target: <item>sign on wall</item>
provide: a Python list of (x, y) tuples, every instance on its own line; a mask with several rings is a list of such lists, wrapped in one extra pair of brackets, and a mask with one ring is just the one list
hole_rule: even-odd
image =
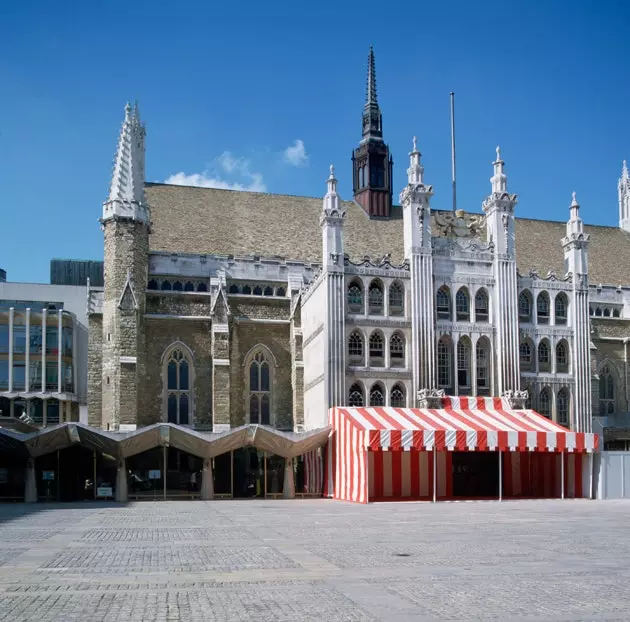
[(55, 479), (55, 472), (53, 471), (42, 471), (42, 480), (45, 481), (54, 481)]
[(113, 496), (113, 488), (110, 486), (102, 486), (97, 488), (97, 497), (104, 498)]
[(153, 480), (157, 480), (161, 478), (161, 471), (159, 470), (150, 470), (149, 473), (149, 479)]

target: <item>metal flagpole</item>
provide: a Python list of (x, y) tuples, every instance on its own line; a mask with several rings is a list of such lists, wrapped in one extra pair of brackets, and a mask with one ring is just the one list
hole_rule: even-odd
[(499, 501), (503, 501), (503, 462), (501, 459), (501, 451), (500, 449), (497, 453), (499, 454)]
[(162, 472), (163, 478), (163, 499), (166, 499), (167, 493), (166, 471), (167, 463), (167, 447), (165, 444), (163, 447), (163, 474)]
[(451, 152), (452, 166), (452, 208), (453, 214), (456, 210), (456, 167), (455, 144), (455, 123), (454, 100), (454, 92), (450, 92), (450, 101), (451, 123)]
[(434, 443), (433, 454), (433, 502), (435, 503), (437, 499), (437, 453), (435, 444)]
[(561, 499), (565, 499), (564, 473), (564, 468), (565, 470), (564, 461), (564, 453), (560, 451), (561, 465)]

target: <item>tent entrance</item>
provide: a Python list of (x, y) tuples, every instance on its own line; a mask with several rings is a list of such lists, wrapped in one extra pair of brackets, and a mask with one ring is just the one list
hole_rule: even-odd
[(499, 498), (499, 469), (497, 452), (476, 452), (453, 452), (452, 461), (453, 497), (470, 498)]

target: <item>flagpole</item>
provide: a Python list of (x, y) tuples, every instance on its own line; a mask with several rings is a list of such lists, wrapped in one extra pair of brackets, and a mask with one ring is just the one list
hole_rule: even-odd
[(456, 210), (456, 167), (455, 144), (455, 125), (454, 92), (450, 92), (450, 103), (451, 125), (451, 153), (452, 175), (452, 206), (453, 214)]

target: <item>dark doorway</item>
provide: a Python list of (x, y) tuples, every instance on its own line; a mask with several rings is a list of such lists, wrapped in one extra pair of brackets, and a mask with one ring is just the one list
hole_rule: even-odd
[(252, 498), (265, 496), (265, 488), (264, 471), (265, 465), (264, 452), (252, 447), (247, 447), (238, 449), (233, 452), (234, 462), (234, 488), (233, 492), (234, 498)]
[(497, 452), (487, 452), (475, 451), (473, 452), (454, 452), (452, 458), (453, 488), (453, 496), (467, 498), (497, 498), (499, 494), (499, 458)]
[(94, 499), (94, 451), (81, 446), (76, 445), (59, 451), (58, 469), (59, 501), (77, 501)]

